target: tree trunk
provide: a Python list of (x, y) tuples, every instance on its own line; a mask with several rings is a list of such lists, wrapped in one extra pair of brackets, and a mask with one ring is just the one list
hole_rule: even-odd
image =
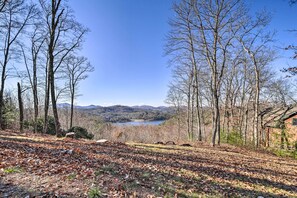
[(191, 115), (190, 117), (191, 113), (191, 96), (190, 89), (188, 89), (187, 98), (187, 131), (189, 141), (191, 138), (191, 130), (190, 132), (191, 128), (190, 119)]
[(216, 142), (216, 137), (218, 134), (218, 138), (217, 141), (219, 146), (220, 144), (220, 123), (219, 106), (219, 98), (217, 94), (217, 90), (218, 89), (214, 88), (213, 93), (213, 113), (212, 124), (213, 122), (212, 131), (212, 145), (215, 146)]
[(5, 128), (5, 126), (3, 116), (4, 99), (4, 89), (5, 77), (5, 73), (3, 70), (2, 73), (1, 83), (0, 94), (0, 127), (3, 131)]
[(195, 140), (194, 139), (194, 115), (195, 111), (194, 113), (195, 96), (194, 89), (192, 90), (191, 105), (191, 141)]
[(4, 97), (4, 92), (6, 76), (6, 69), (8, 62), (8, 55), (10, 47), (9, 43), (7, 40), (7, 45), (8, 45), (6, 49), (5, 50), (4, 62), (2, 66), (1, 82), (0, 95), (0, 129), (5, 129), (4, 118), (3, 120)]
[(22, 93), (20, 84), (18, 81), (17, 85), (18, 89), (18, 95), (19, 111), (19, 118), (20, 132), (23, 132), (23, 127), (24, 113), (23, 108)]
[(255, 67), (256, 76), (255, 93), (255, 103), (254, 120), (254, 129), (253, 134), (255, 148), (259, 146), (259, 130), (258, 132), (259, 119), (258, 114), (259, 116), (259, 100), (260, 90), (260, 86), (259, 71)]
[(60, 137), (61, 135), (61, 126), (59, 120), (57, 107), (55, 93), (54, 75), (54, 74), (53, 70), (50, 71), (51, 79), (50, 86), (51, 96), (52, 106), (53, 114), (55, 122), (55, 126), (56, 136)]
[(44, 121), (43, 132), (44, 134), (47, 133), (48, 127), (48, 118), (49, 104), (49, 100), (50, 94), (49, 96), (50, 91), (50, 87), (49, 84), (51, 80), (50, 78), (48, 66), (47, 64), (46, 70), (46, 74), (45, 91), (45, 95), (44, 112)]
[(34, 108), (34, 133), (38, 132), (37, 131), (37, 121), (39, 112), (38, 107), (39, 109), (38, 100), (37, 81), (37, 65), (36, 60), (34, 60), (33, 65), (33, 86), (32, 88), (33, 92)]
[(71, 108), (70, 112), (71, 110), (70, 115), (70, 130), (72, 128), (73, 124), (73, 118), (74, 104), (74, 90), (73, 88), (71, 95)]

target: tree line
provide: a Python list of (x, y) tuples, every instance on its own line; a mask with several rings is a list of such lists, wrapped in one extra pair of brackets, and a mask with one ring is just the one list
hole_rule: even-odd
[(5, 130), (7, 120), (5, 116), (5, 112), (8, 105), (5, 94), (7, 79), (13, 78), (18, 80), (18, 93), (20, 125), (22, 131), (24, 122), (23, 118), (24, 108), (22, 96), (27, 95), (32, 101), (34, 112), (33, 124), (34, 132), (37, 132), (37, 127), (38, 119), (42, 117), (43, 121), (43, 132), (46, 133), (48, 129), (49, 111), (52, 110), (52, 114), (54, 118), (55, 129), (56, 135), (60, 136), (62, 131), (58, 112), (57, 101), (63, 94), (70, 98), (71, 105), (70, 122), (69, 129), (73, 124), (73, 106), (75, 98), (78, 96), (78, 86), (80, 81), (86, 79), (94, 69), (86, 57), (80, 55), (85, 37), (89, 30), (75, 19), (73, 10), (68, 6), (66, 1), (60, 0), (39, 0), (34, 2), (26, 0), (1, 0), (0, 3), (0, 46), (1, 81), (0, 94), (0, 128)]
[[(238, 133), (244, 142), (251, 141), (256, 148), (263, 142), (264, 133), (260, 122), (260, 114), (262, 109), (268, 106), (285, 105), (296, 103), (293, 92), (297, 85), (290, 83), (291, 79), (283, 78), (271, 68), (271, 64), (278, 57), (275, 45), (275, 31), (268, 31), (271, 20), (271, 14), (265, 10), (254, 12), (250, 10), (243, 0), (182, 0), (173, 5), (174, 17), (169, 22), (171, 29), (167, 36), (167, 43), (165, 49), (166, 54), (171, 58), (169, 63), (172, 68), (172, 80), (169, 87), (167, 102), (176, 106), (178, 126), (181, 126), (181, 121), (185, 120), (187, 133), (190, 140), (196, 139), (200, 141), (205, 140), (208, 126), (211, 122), (211, 141), (213, 146), (221, 142), (221, 133), (228, 134), (234, 132)], [(294, 59), (296, 57), (296, 46), (290, 44), (286, 49), (295, 51)], [(284, 69), (296, 75), (296, 67), (291, 67)], [(291, 1), (292, 5), (297, 2)]]

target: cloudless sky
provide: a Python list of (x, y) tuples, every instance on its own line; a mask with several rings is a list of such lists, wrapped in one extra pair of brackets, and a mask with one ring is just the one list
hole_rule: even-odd
[[(82, 95), (77, 100), (77, 105), (88, 105), (92, 104), (105, 106), (118, 104), (127, 105), (141, 105), (143, 104), (157, 106), (164, 105), (170, 79), (170, 68), (168, 68), (167, 57), (163, 56), (166, 35), (170, 29), (168, 22), (169, 18), (173, 18), (172, 4), (173, 0), (69, 0), (69, 4), (75, 13), (76, 19), (90, 29), (90, 33), (86, 36), (86, 40), (82, 54), (89, 58), (95, 70), (80, 86), (80, 92)], [(264, 8), (272, 12), (273, 16), (272, 22), (270, 26), (271, 30), (277, 30), (276, 45), (283, 47), (289, 44), (297, 43), (297, 35), (288, 32), (289, 29), (297, 28), (297, 5), (290, 7), (287, 0), (250, 0), (246, 2), (251, 8), (252, 11)], [(279, 54), (280, 58), (273, 64), (276, 71), (290, 63), (288, 59), (290, 54), (281, 50)]]

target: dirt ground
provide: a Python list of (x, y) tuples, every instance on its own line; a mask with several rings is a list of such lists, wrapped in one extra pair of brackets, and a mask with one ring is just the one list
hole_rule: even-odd
[(27, 134), (22, 134), (0, 131), (0, 197), (117, 197), (260, 197), (297, 197), (297, 161), (289, 158), (281, 158), (265, 152), (257, 152), (225, 145), (214, 148), (207, 145), (198, 144), (193, 147), (188, 147), (130, 143), (128, 144), (111, 142), (105, 143), (98, 143), (94, 141), (67, 139), (59, 139), (51, 136)]

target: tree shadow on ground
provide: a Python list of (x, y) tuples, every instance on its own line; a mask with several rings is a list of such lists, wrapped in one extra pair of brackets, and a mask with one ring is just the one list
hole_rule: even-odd
[[(40, 166), (34, 167), (40, 169), (41, 173), (48, 172), (53, 175), (70, 174), (73, 170), (67, 168), (75, 166), (75, 171), (80, 174), (84, 174), (85, 169), (89, 168), (101, 171), (101, 178), (110, 175), (117, 178), (125, 184), (127, 192), (137, 190), (138, 187), (145, 188), (160, 195), (173, 194), (177, 194), (182, 197), (186, 197), (196, 192), (197, 194), (218, 195), (225, 197), (232, 197), (236, 196), (245, 197), (254, 197), (258, 196), (271, 197), (281, 197), (281, 195), (270, 192), (265, 192), (257, 189), (248, 189), (244, 187), (235, 187), (227, 182), (221, 183), (210, 180), (209, 178), (217, 178), (221, 181), (239, 181), (249, 185), (256, 183), (266, 187), (271, 187), (283, 190), (289, 192), (297, 192), (297, 185), (288, 185), (282, 182), (272, 181), (268, 179), (245, 175), (241, 173), (232, 172), (227, 168), (236, 168), (238, 162), (230, 163), (224, 163), (218, 160), (206, 157), (190, 155), (183, 156), (180, 154), (167, 153), (148, 150), (141, 148), (137, 148), (118, 143), (94, 144), (88, 144), (73, 142), (59, 142), (52, 144), (60, 148), (47, 148), (48, 143), (41, 141), (38, 143), (30, 141), (0, 138), (0, 149), (6, 149), (21, 153), (25, 163), (27, 158), (31, 160), (35, 163), (39, 160), (44, 160), (48, 166)], [(263, 169), (255, 167), (247, 167), (245, 171), (254, 171), (268, 176), (271, 172), (267, 169)], [(59, 147), (66, 146), (80, 148), (69, 153)], [(25, 169), (28, 173), (34, 173), (32, 166)], [(296, 180), (295, 175), (287, 175), (288, 179)], [(278, 172), (274, 176), (281, 177), (282, 172)], [(95, 183), (97, 176), (92, 175), (89, 177), (95, 177)], [(147, 169), (148, 166), (153, 167), (153, 169)], [(113, 167), (107, 167), (112, 163)], [(29, 166), (27, 163), (22, 165)], [(227, 164), (231, 166), (226, 168)], [(184, 169), (189, 172), (183, 172)], [(170, 170), (166, 171), (167, 167)], [(195, 173), (195, 175), (188, 174)]]

